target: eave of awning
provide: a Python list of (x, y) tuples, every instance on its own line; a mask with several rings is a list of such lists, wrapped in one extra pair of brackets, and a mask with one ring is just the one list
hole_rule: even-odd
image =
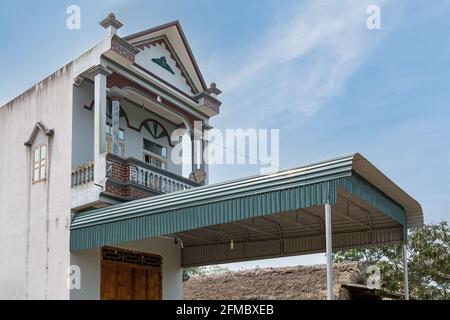
[[(71, 250), (76, 251), (95, 247), (154, 237), (215, 225), (299, 209), (322, 205), (328, 202), (333, 205), (336, 201), (337, 189), (341, 187), (404, 226), (407, 226), (408, 214), (403, 204), (396, 201), (383, 190), (383, 177), (390, 193), (399, 199), (413, 203), (416, 200), (404, 196), (401, 190), (372, 166), (361, 155), (357, 154), (294, 169), (286, 170), (273, 174), (232, 181), (126, 203), (75, 215), (71, 227)], [(355, 171), (355, 161), (366, 162), (363, 166), (359, 164)], [(374, 176), (377, 186), (366, 178)]]

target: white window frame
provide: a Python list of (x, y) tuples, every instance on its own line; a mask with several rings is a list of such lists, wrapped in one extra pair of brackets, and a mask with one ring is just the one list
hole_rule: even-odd
[[(32, 149), (32, 155), (31, 153), (32, 159), (31, 168), (32, 182), (33, 184), (45, 181), (47, 179), (48, 157), (48, 145), (46, 144), (42, 144)], [(42, 153), (42, 149), (45, 148), (45, 155), (43, 158)], [(35, 154), (38, 149), (38, 158), (36, 161), (36, 158)], [(37, 173), (38, 173), (37, 178), (34, 171), (38, 170)]]

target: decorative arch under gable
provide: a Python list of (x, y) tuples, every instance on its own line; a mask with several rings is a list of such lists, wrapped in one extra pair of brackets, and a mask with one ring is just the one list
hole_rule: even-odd
[(169, 145), (173, 147), (173, 144), (171, 143), (170, 136), (167, 130), (161, 123), (154, 119), (146, 119), (141, 123), (139, 127), (139, 131), (141, 131), (143, 127), (144, 128), (148, 131), (151, 136), (156, 139), (167, 138), (168, 140)]

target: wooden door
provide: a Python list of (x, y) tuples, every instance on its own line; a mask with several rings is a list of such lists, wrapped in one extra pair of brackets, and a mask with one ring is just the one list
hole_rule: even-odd
[(104, 300), (114, 300), (116, 297), (116, 266), (113, 264), (103, 263), (102, 261), (101, 270), (101, 299)]
[(148, 300), (147, 297), (147, 293), (150, 289), (147, 288), (147, 279), (146, 279), (148, 271), (143, 269), (135, 269), (134, 272), (134, 280), (135, 278), (134, 285), (135, 283), (134, 294), (135, 292), (134, 299), (137, 300)]
[[(162, 288), (161, 257), (142, 253), (137, 253), (123, 250), (123, 249), (105, 248), (102, 250), (101, 273), (101, 300), (162, 300)], [(113, 251), (113, 255), (109, 254)]]
[(161, 285), (162, 281), (161, 277), (161, 273), (156, 271), (157, 270), (147, 270), (147, 276), (146, 274), (147, 281), (146, 300), (161, 300), (162, 298), (162, 290)]

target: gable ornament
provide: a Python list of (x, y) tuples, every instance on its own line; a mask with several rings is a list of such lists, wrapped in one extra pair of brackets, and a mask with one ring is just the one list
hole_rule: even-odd
[(167, 62), (166, 57), (162, 56), (161, 58), (153, 58), (152, 61), (157, 64), (171, 73), (175, 75), (175, 73)]

